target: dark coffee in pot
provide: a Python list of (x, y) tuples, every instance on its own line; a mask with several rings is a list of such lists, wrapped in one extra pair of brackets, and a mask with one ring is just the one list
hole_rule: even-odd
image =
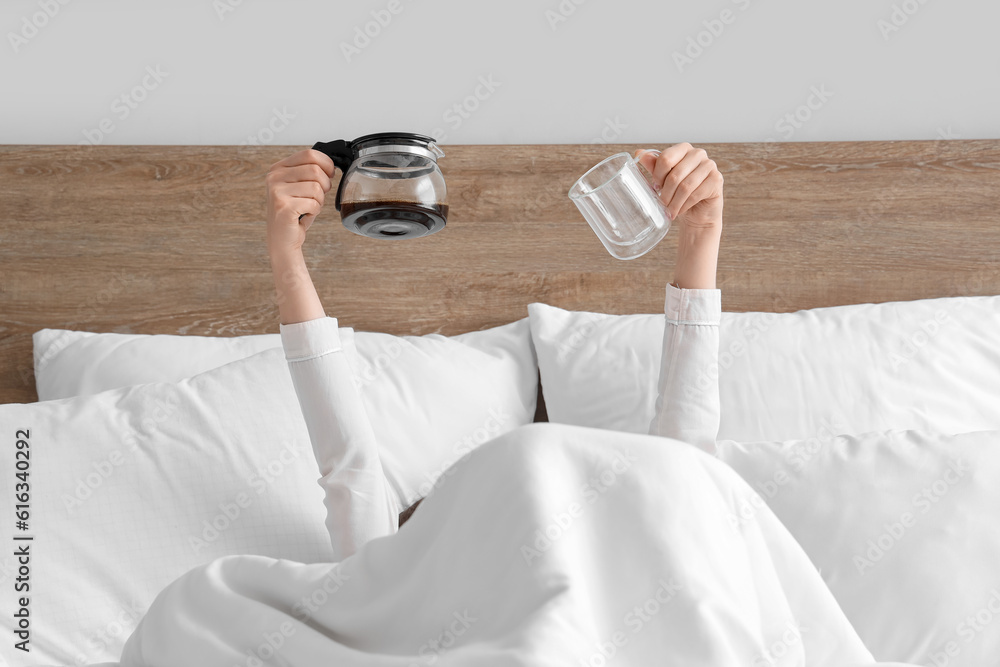
[(422, 204), (406, 201), (381, 200), (379, 201), (343, 202), (340, 212), (344, 226), (358, 234), (375, 238), (411, 238), (430, 234), (444, 227), (448, 212), (448, 205), (439, 203), (429, 204)]

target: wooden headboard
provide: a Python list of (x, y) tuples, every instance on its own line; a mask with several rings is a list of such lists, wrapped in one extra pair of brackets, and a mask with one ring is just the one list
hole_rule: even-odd
[[(234, 335), (278, 332), (278, 314), (265, 246), (263, 175), (272, 163), (302, 147), (102, 146), (0, 146), (0, 402), (35, 401), (31, 333), (45, 327), (105, 332)], [(949, 296), (1000, 294), (1000, 140), (942, 141), (703, 144), (726, 176), (725, 224), (718, 271), (724, 309), (789, 311), (822, 306)], [(572, 182), (603, 156), (661, 142), (640, 145), (546, 145), (446, 146), (441, 165), (447, 180), (451, 210), (446, 230), (425, 239), (394, 241), (365, 239), (345, 231), (331, 205), (312, 227), (306, 246), (307, 261), (327, 312), (356, 329), (404, 334), (455, 333), (486, 328), (526, 316), (526, 305), (536, 300), (567, 308), (617, 313), (661, 312), (665, 283), (671, 278), (676, 236), (671, 234), (648, 255), (630, 262), (615, 260), (605, 250), (566, 196)]]

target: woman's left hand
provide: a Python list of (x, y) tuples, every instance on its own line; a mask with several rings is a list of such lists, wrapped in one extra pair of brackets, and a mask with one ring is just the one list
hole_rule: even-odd
[(723, 177), (714, 160), (709, 159), (707, 152), (688, 143), (679, 143), (663, 150), (659, 156), (642, 148), (635, 152), (635, 157), (653, 176), (654, 183), (659, 185), (659, 197), (667, 208), (669, 216), (674, 223), (691, 230), (710, 229), (721, 229), (723, 205)]

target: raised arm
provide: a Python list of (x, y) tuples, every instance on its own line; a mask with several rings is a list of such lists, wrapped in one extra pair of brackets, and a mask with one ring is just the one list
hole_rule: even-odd
[(666, 204), (678, 237), (678, 246), (673, 283), (666, 285), (665, 324), (655, 413), (649, 428), (651, 434), (682, 440), (715, 455), (720, 419), (720, 408), (718, 379), (719, 323), (721, 316), (721, 290), (716, 288), (717, 260), (722, 231), (723, 179), (715, 162), (709, 159), (705, 151), (684, 143), (667, 148), (657, 159), (651, 154), (638, 156), (660, 185), (660, 197)]
[(267, 241), (280, 315), (279, 327), (285, 355), (321, 475), (318, 481), (325, 493), (326, 523), (337, 562), (354, 553), (365, 541), (397, 531), (400, 507), (396, 493), (389, 487), (380, 461), (375, 438), (340, 339), (337, 319), (326, 316), (307, 269), (302, 250), (307, 230), (320, 211), (335, 168), (330, 157), (316, 151), (304, 150), (272, 165), (267, 177)]

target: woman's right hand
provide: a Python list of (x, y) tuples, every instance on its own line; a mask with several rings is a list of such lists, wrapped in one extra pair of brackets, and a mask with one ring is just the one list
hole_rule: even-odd
[(326, 193), (330, 191), (335, 168), (332, 159), (324, 153), (311, 149), (304, 149), (272, 165), (266, 175), (267, 193), (267, 242), (269, 253), (273, 256), (301, 250), (307, 230), (322, 209)]
[(721, 231), (723, 206), (723, 177), (714, 160), (710, 159), (706, 151), (685, 142), (663, 149), (659, 156), (641, 149), (634, 155), (653, 176), (654, 180), (659, 184), (659, 197), (667, 209), (668, 215), (680, 228), (692, 230), (714, 230)]
[(717, 262), (722, 231), (723, 195), (723, 177), (715, 162), (709, 158), (705, 150), (694, 148), (690, 143), (680, 143), (664, 149), (659, 156), (642, 150), (636, 152), (636, 158), (652, 173), (654, 181), (659, 184), (659, 197), (667, 207), (669, 218), (676, 223), (678, 243), (673, 286), (686, 289), (716, 289)]

